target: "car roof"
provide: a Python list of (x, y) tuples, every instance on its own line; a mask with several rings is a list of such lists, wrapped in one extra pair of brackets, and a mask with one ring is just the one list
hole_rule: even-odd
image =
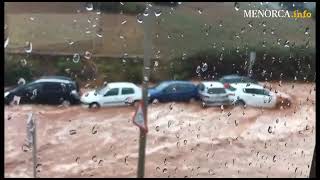
[(205, 86), (208, 87), (223, 88), (224, 88), (224, 86), (221, 82), (215, 81), (202, 81), (204, 82), (200, 82)]
[(67, 80), (71, 81), (73, 80), (69, 77), (63, 76), (43, 76), (39, 78), (42, 79), (56, 79)]
[(110, 82), (112, 83), (108, 83), (107, 86), (107, 87), (111, 88), (124, 87), (137, 87), (134, 83), (128, 82)]
[(39, 80), (35, 80), (34, 83), (44, 82), (48, 82), (63, 83), (73, 83), (73, 81), (61, 79), (37, 79)]
[(189, 81), (177, 80), (169, 80), (161, 82), (161, 84), (172, 84), (176, 83), (187, 84), (192, 84), (193, 86), (193, 83)]
[(232, 87), (239, 88), (251, 88), (260, 89), (264, 89), (264, 87), (260, 85), (251, 83), (232, 83), (230, 84)]
[(250, 78), (246, 76), (242, 76), (234, 74), (232, 75), (227, 75), (222, 77), (222, 79), (227, 79), (240, 78)]

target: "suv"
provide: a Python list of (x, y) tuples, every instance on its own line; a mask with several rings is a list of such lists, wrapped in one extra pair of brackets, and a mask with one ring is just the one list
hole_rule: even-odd
[(233, 95), (235, 94), (229, 93), (228, 93), (221, 82), (215, 82), (211, 81), (213, 82), (201, 82), (198, 86), (198, 91), (200, 98), (202, 102), (202, 107), (206, 107), (209, 105), (213, 105), (217, 106), (222, 105), (230, 105), (231, 103), (229, 96)]
[(80, 102), (80, 96), (79, 87), (77, 83), (71, 79), (67, 77), (59, 76), (47, 76), (31, 82), (27, 84), (23, 85), (17, 87), (12, 90), (5, 92), (4, 97), (6, 105), (14, 101), (18, 100), (18, 103), (29, 103), (50, 104), (60, 104), (62, 103), (67, 105), (72, 104), (76, 104)]
[(198, 95), (197, 88), (193, 83), (186, 81), (165, 81), (154, 87), (149, 89), (148, 92), (149, 102), (159, 101), (159, 102), (180, 101), (192, 101), (198, 99)]

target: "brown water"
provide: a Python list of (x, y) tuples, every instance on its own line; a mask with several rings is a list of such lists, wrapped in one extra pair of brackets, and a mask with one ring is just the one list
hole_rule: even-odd
[[(287, 83), (281, 86), (273, 85), (277, 90), (288, 93), (294, 101), (290, 109), (269, 109), (229, 107), (222, 110), (218, 107), (202, 109), (199, 103), (160, 103), (150, 105), (148, 109), (148, 121), (149, 132), (147, 138), (145, 173), (145, 177), (308, 177), (315, 143), (315, 84), (296, 84), (292, 89), (292, 84)], [(34, 112), (37, 124), (38, 163), (42, 164), (38, 168), (38, 177), (136, 177), (138, 152), (138, 145), (139, 129), (132, 124), (132, 117), (135, 110), (133, 107), (102, 108), (98, 110), (89, 110), (81, 106), (63, 107), (35, 105), (5, 106), (5, 177), (32, 177), (32, 155), (31, 150), (24, 152), (21, 147), (25, 143), (26, 133), (26, 119), (29, 112)], [(76, 134), (70, 135), (70, 130), (75, 130)]]

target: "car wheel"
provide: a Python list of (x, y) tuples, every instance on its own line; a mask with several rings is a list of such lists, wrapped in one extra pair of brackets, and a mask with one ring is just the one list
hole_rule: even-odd
[(98, 103), (94, 102), (94, 103), (89, 104), (89, 108), (100, 108), (100, 105)]
[(134, 101), (131, 105), (135, 107), (139, 107), (138, 106), (140, 102), (141, 101), (138, 100)]
[(206, 108), (207, 106), (207, 104), (206, 103), (202, 101), (201, 104), (202, 108)]
[(71, 101), (65, 100), (62, 102), (63, 107), (64, 106), (70, 106), (71, 103), (69, 102)]
[(237, 100), (235, 103), (236, 106), (239, 106), (245, 108), (246, 106), (245, 102), (242, 100)]
[(152, 104), (156, 104), (160, 101), (156, 98), (152, 100)]

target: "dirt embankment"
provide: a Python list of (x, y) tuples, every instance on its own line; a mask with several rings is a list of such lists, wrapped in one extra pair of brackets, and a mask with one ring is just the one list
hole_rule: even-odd
[[(224, 108), (212, 108), (202, 109), (199, 103), (160, 103), (150, 105), (148, 109), (148, 122), (149, 132), (147, 138), (145, 177), (308, 177), (315, 143), (315, 84), (293, 84), (284, 84), (280, 86), (272, 84), (277, 90), (285, 92), (293, 97), (294, 101), (290, 109)], [(30, 150), (22, 147), (25, 142), (26, 134), (26, 119), (29, 112), (34, 112), (37, 122), (38, 154), (39, 164), (38, 169), (40, 177), (136, 177), (139, 130), (132, 124), (131, 119), (135, 109), (131, 107), (120, 107), (104, 108), (92, 111), (79, 106), (67, 107), (60, 107), (35, 105), (5, 106), (5, 177), (32, 177), (32, 158)]]

